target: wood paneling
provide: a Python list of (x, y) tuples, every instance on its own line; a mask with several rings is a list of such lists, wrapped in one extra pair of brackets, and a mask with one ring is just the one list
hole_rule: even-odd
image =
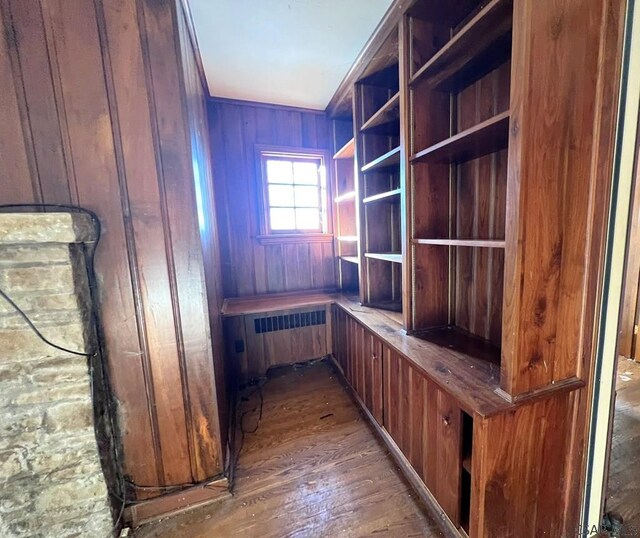
[(640, 137), (638, 137), (636, 153), (636, 169), (634, 183), (634, 193), (630, 218), (629, 243), (630, 247), (627, 252), (623, 301), (619, 332), (618, 354), (628, 358), (632, 357), (640, 362), (640, 347), (638, 343), (638, 335), (633, 333), (635, 326), (640, 323), (640, 248), (636, 248), (640, 241)]
[[(608, 191), (611, 180), (611, 152), (613, 135), (609, 115), (616, 102), (607, 86), (615, 86), (610, 70), (617, 65), (616, 53), (608, 58), (609, 50), (619, 51), (619, 34), (611, 34), (608, 23), (625, 4), (620, 1), (592, 2), (588, 0), (569, 0), (560, 3), (554, 0), (522, 0), (514, 4), (512, 76), (505, 275), (504, 319), (508, 329), (503, 334), (502, 388), (511, 395), (523, 394), (580, 374), (585, 342), (591, 340), (592, 312), (587, 309), (596, 282), (589, 262), (593, 248), (598, 248), (601, 216), (608, 208), (598, 191)], [(556, 61), (537, 61), (542, 58), (556, 58)]]
[(329, 150), (331, 142), (330, 123), (324, 114), (290, 108), (214, 100), (209, 101), (210, 128), (214, 170), (217, 192), (218, 218), (222, 259), (223, 287), (225, 297), (232, 297), (313, 289), (335, 288), (334, 251), (332, 242), (297, 242), (262, 245), (256, 238), (260, 235), (259, 202), (259, 165), (256, 161), (255, 144)]
[(516, 537), (561, 536), (566, 515), (561, 508), (565, 495), (566, 477), (568, 472), (566, 464), (570, 437), (572, 408), (570, 394), (563, 394), (518, 408), (515, 412), (501, 414), (474, 425), (472, 492), (474, 507), (471, 514), (470, 537)]
[[(221, 294), (215, 268), (217, 261), (204, 97), (194, 63), (194, 51), (188, 39), (182, 6), (168, 0), (1, 0), (0, 11), (4, 31), (0, 41), (0, 107), (3, 119), (0, 129), (0, 158), (4, 164), (2, 203), (73, 203), (97, 212), (104, 228), (96, 259), (102, 325), (124, 459), (124, 472), (131, 483), (151, 487), (199, 482), (222, 472), (223, 458), (218, 411), (214, 365), (221, 367), (219, 306)], [(128, 499), (157, 496), (163, 489), (134, 489)], [(209, 319), (207, 295), (213, 308)]]

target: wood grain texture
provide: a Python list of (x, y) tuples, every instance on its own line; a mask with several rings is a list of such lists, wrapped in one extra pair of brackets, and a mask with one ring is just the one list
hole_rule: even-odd
[[(267, 538), (280, 538), (284, 536), (423, 536), (428, 538), (442, 536), (435, 521), (427, 515), (407, 483), (402, 478), (384, 446), (367, 424), (329, 362), (323, 362), (310, 367), (277, 369), (262, 389), (264, 398), (263, 417), (255, 433), (246, 435), (239, 461), (234, 497), (180, 516), (148, 525), (136, 530), (136, 537), (142, 538), (180, 536), (186, 538), (210, 536), (261, 536)], [(245, 429), (255, 428), (260, 396), (254, 391), (240, 409), (241, 414), (246, 411)]]
[[(604, 121), (615, 102), (605, 85), (614, 86), (601, 51), (607, 51), (610, 14), (620, 7), (624, 2), (591, 2), (583, 0), (533, 2), (524, 0), (514, 4), (514, 33), (511, 96), (511, 131), (509, 145), (509, 175), (507, 217), (504, 320), (508, 329), (503, 334), (503, 389), (514, 396), (581, 373), (581, 365), (586, 340), (591, 338), (592, 314), (586, 308), (592, 285), (589, 260), (600, 229), (592, 226), (607, 209), (597, 190), (607, 190), (611, 180), (611, 168), (600, 167), (600, 132), (607, 128), (606, 140), (611, 144), (611, 131)], [(544, 57), (556, 57), (554, 62), (536, 61)], [(551, 81), (545, 85), (538, 84), (540, 80)]]
[[(200, 481), (221, 473), (223, 459), (220, 422), (216, 401), (216, 367), (221, 367), (221, 332), (216, 326), (219, 293), (211, 279), (205, 281), (193, 163), (198, 161), (201, 184), (210, 183), (209, 160), (205, 154), (206, 118), (202, 90), (186, 35), (182, 9), (171, 1), (97, 0), (1, 0), (0, 13), (4, 30), (0, 43), (3, 124), (0, 128), (0, 153), (10, 172), (0, 200), (5, 203), (73, 203), (95, 211), (102, 222), (103, 234), (96, 260), (100, 292), (100, 308), (112, 389), (118, 404), (117, 417), (124, 458), (124, 472), (134, 484), (159, 486)], [(158, 495), (162, 490), (129, 491), (128, 498), (137, 499)], [(215, 266), (215, 253), (206, 244), (204, 250), (209, 269)], [(203, 232), (215, 241), (210, 219)], [(214, 305), (210, 324), (206, 294)], [(205, 205), (211, 206), (210, 191), (203, 193)]]
[[(334, 253), (332, 244), (320, 246), (310, 241), (263, 245), (255, 238), (261, 234), (258, 203), (259, 173), (255, 145), (282, 146), (330, 151), (331, 147), (330, 121), (322, 114), (286, 108), (256, 106), (209, 100), (210, 132), (214, 173), (217, 191), (217, 204), (224, 296), (231, 297), (278, 293), (309, 289), (325, 289), (335, 287)], [(320, 263), (312, 267), (311, 260)]]
[[(628, 358), (632, 357), (640, 362), (640, 348), (637, 337), (634, 333), (634, 327), (640, 323), (640, 249), (630, 247), (627, 253), (623, 299), (618, 346), (618, 354)], [(629, 245), (638, 245), (640, 241), (640, 139), (639, 137), (636, 152), (636, 167), (633, 199), (630, 217)]]
[(561, 509), (566, 497), (567, 456), (570, 437), (572, 408), (570, 394), (561, 394), (474, 424), (473, 444), (472, 505), (470, 529), (470, 537), (515, 537), (562, 536), (566, 514)]

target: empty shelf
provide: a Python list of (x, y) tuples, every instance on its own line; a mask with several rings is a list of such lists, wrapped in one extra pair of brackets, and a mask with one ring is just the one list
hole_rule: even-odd
[(410, 86), (424, 80), (428, 87), (455, 92), (493, 69), (508, 59), (511, 48), (511, 40), (513, 5), (513, 0), (493, 0), (476, 15), (445, 45), (416, 72), (410, 81)]
[(400, 101), (400, 93), (398, 92), (361, 126), (361, 132), (374, 134), (399, 135)]
[(400, 147), (396, 147), (378, 158), (362, 167), (361, 171), (364, 173), (377, 171), (394, 166), (398, 165), (400, 162)]
[(356, 256), (340, 256), (340, 259), (346, 262), (352, 263), (355, 264), (359, 264), (359, 258)]
[(365, 253), (365, 257), (379, 260), (388, 261), (394, 263), (402, 263), (402, 253), (389, 252), (387, 253)]
[(334, 160), (345, 159), (353, 158), (355, 153), (355, 142), (353, 138), (347, 142), (342, 148), (337, 151), (333, 158)]
[(414, 239), (412, 244), (423, 245), (443, 245), (447, 246), (470, 247), (493, 248), (505, 248), (505, 240), (499, 240), (469, 239)]
[(394, 202), (399, 200), (399, 195), (402, 193), (400, 188), (367, 197), (362, 200), (365, 204), (379, 201)]
[(411, 160), (414, 163), (418, 162), (441, 163), (453, 163), (462, 162), (504, 149), (508, 146), (509, 120), (509, 111), (497, 115), (483, 122), (419, 152), (414, 155)]

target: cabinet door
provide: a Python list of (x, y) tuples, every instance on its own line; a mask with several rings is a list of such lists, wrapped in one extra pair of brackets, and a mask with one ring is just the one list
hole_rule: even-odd
[(368, 409), (380, 425), (383, 425), (382, 400), (382, 345), (379, 339), (367, 330), (361, 327), (362, 333), (362, 352), (360, 358), (361, 364), (359, 370), (360, 377), (359, 384), (360, 389), (358, 393)]
[(461, 453), (461, 411), (454, 400), (427, 378), (405, 358), (385, 346), (383, 350), (384, 426), (407, 459), (454, 524), (459, 525), (460, 515), (460, 487), (462, 458)]

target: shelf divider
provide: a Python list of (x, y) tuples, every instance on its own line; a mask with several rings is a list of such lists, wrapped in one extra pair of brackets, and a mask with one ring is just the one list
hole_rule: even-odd
[(433, 163), (449, 163), (464, 162), (508, 147), (509, 121), (510, 112), (506, 111), (421, 151), (410, 158), (412, 163), (424, 162)]

